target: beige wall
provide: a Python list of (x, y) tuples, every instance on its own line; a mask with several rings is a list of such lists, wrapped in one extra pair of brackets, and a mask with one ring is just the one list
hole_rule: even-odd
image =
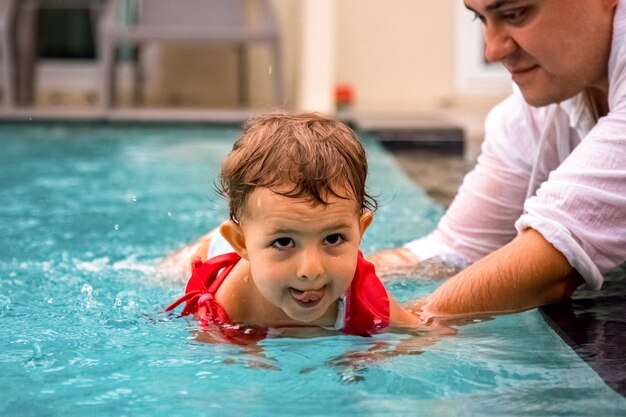
[(338, 0), (337, 30), (337, 81), (354, 85), (356, 96), (355, 109), (365, 111), (417, 111), (438, 106), (441, 99), (454, 93), (453, 76), (453, 55), (454, 11), (453, 0), (393, 0), (389, 1), (367, 0)]

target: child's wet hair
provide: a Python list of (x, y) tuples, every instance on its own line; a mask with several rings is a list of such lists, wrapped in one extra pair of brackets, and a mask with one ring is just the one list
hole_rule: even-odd
[(271, 113), (252, 118), (245, 123), (243, 135), (235, 142), (232, 150), (223, 162), (219, 182), (219, 192), (228, 199), (231, 220), (237, 222), (244, 216), (247, 198), (256, 187), (265, 187), (286, 197), (308, 199), (313, 204), (327, 205), (329, 196), (356, 200), (360, 207), (360, 212), (376, 211), (377, 201), (366, 192), (365, 185), (368, 169), (366, 155), (361, 143), (353, 131), (341, 121), (316, 113)]

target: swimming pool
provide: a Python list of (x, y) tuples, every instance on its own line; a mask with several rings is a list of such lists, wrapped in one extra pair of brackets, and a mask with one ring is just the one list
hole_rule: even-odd
[[(6, 124), (0, 125), (0, 233), (2, 241), (0, 259), (0, 415), (118, 416), (123, 415), (431, 415), (625, 415), (626, 404), (546, 323), (539, 312), (533, 311), (460, 326), (458, 335), (434, 340), (408, 354), (346, 365), (347, 357), (368, 359), (367, 349), (392, 350), (406, 335), (384, 334), (369, 338), (343, 336), (306, 339), (266, 339), (255, 352), (230, 345), (209, 345), (194, 341), (195, 322), (162, 314), (162, 309), (181, 292), (181, 284), (160, 275), (157, 266), (162, 256), (218, 224), (227, 215), (226, 206), (211, 189), (221, 156), (227, 153), (239, 130), (234, 126), (172, 125)], [(370, 188), (383, 204), (362, 245), (365, 252), (396, 245), (432, 229), (443, 210), (414, 185), (372, 137), (364, 136), (371, 166)], [(413, 282), (401, 280), (388, 285), (401, 302), (427, 294), (438, 285), (434, 281)]]

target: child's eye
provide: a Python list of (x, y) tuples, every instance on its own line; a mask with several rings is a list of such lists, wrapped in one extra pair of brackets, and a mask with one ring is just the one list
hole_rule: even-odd
[(334, 246), (338, 245), (344, 242), (345, 240), (343, 236), (339, 234), (332, 234), (325, 237), (325, 243), (329, 245)]
[(286, 249), (290, 248), (294, 246), (294, 241), (290, 238), (282, 237), (284, 238), (279, 238), (273, 241), (271, 246), (277, 249)]

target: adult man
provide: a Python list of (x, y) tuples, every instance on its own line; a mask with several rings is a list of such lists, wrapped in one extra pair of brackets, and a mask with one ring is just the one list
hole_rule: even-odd
[(425, 314), (435, 316), (516, 311), (556, 302), (568, 297), (582, 282), (591, 288), (600, 288), (604, 273), (626, 260), (626, 0), (465, 0), (465, 5), (483, 22), (486, 59), (501, 62), (511, 74), (515, 87), (515, 93), (490, 112), (485, 124), (486, 138), (476, 167), (466, 178), (457, 196), (435, 231), (425, 238), (410, 242), (403, 248), (373, 254), (370, 258), (382, 273), (390, 268), (412, 265), (435, 254), (454, 253), (474, 263), (439, 287), (421, 306)]

